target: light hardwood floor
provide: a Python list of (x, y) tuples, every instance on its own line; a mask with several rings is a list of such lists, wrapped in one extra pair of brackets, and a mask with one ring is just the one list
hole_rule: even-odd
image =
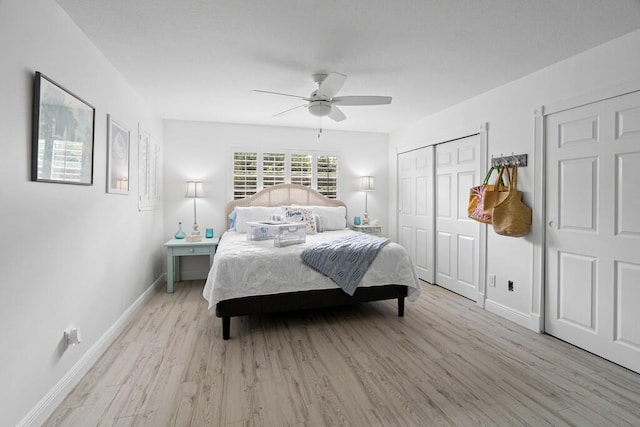
[(407, 303), (404, 319), (396, 316), (396, 302), (380, 302), (326, 310), (232, 318), (230, 341), (221, 340), (221, 321), (208, 312), (201, 294), (204, 281), (178, 282), (174, 295), (159, 290), (122, 334), (47, 421), (46, 426), (245, 426), (339, 426), (518, 425), (570, 425), (585, 426), (640, 425), (640, 376), (552, 337), (539, 335), (476, 307), (472, 302), (436, 286), (424, 284), (424, 293), (416, 303)]

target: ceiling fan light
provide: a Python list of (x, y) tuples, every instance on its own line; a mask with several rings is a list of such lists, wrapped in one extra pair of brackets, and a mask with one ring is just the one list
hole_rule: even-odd
[(332, 106), (330, 101), (319, 100), (317, 101), (313, 101), (309, 103), (308, 109), (311, 114), (315, 116), (320, 117), (326, 116), (330, 114), (332, 110)]

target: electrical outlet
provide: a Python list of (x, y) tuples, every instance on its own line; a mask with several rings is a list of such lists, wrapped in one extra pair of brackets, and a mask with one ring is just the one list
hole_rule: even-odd
[(510, 280), (508, 282), (508, 291), (509, 291), (513, 292), (514, 290), (514, 282)]
[(488, 277), (488, 286), (493, 287), (497, 286), (496, 285), (496, 275), (494, 274), (489, 274)]
[(81, 340), (82, 340), (80, 328), (76, 328), (74, 327), (64, 332), (65, 346), (65, 347), (74, 346), (80, 344)]

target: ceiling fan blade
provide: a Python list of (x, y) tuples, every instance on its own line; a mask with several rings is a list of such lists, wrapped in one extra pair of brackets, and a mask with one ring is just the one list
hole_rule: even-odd
[(328, 74), (324, 81), (320, 85), (317, 91), (317, 95), (322, 97), (326, 97), (327, 99), (331, 99), (335, 96), (345, 83), (347, 76), (343, 74), (334, 72), (329, 74)]
[(331, 111), (328, 115), (328, 117), (337, 122), (339, 122), (345, 120), (346, 118), (345, 114), (336, 106), (332, 104), (332, 108)]
[(285, 110), (272, 116), (273, 118), (278, 117), (293, 110), (303, 107), (305, 107), (309, 104), (304, 103), (306, 104), (299, 105), (295, 107)]
[(306, 100), (304, 101), (310, 101), (310, 99), (306, 97), (295, 95), (288, 94), (276, 92), (261, 90), (252, 90), (252, 92), (264, 93), (268, 94), (272, 94), (290, 97)]
[(383, 96), (345, 96), (333, 98), (332, 102), (341, 106), (368, 105), (379, 105), (390, 104), (392, 99), (391, 97)]

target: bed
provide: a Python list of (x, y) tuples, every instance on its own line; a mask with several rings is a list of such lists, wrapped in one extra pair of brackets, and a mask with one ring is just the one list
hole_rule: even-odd
[[(346, 228), (346, 205), (341, 201), (327, 198), (310, 188), (293, 184), (279, 184), (263, 190), (248, 198), (229, 202), (224, 210), (227, 218), (235, 211), (238, 215), (238, 220), (257, 219), (262, 215), (262, 219), (267, 220), (269, 213), (289, 206), (326, 214), (323, 221), (334, 224), (325, 231), (306, 235), (306, 242), (279, 248), (274, 247), (273, 240), (251, 241), (246, 238), (247, 225), (239, 221), (235, 230), (226, 231), (220, 239), (212, 267), (208, 275), (203, 294), (211, 309), (215, 308), (215, 315), (222, 319), (223, 340), (230, 339), (230, 317), (327, 307), (382, 300), (397, 299), (399, 316), (404, 316), (404, 299), (414, 300), (419, 297), (421, 289), (414, 267), (405, 249), (396, 243), (390, 242), (381, 249), (362, 278), (354, 294), (350, 296), (329, 278), (302, 263), (300, 255), (304, 249), (357, 233)], [(336, 225), (336, 212), (341, 212), (344, 217), (341, 224)], [(320, 223), (320, 215), (315, 215), (316, 224)]]

